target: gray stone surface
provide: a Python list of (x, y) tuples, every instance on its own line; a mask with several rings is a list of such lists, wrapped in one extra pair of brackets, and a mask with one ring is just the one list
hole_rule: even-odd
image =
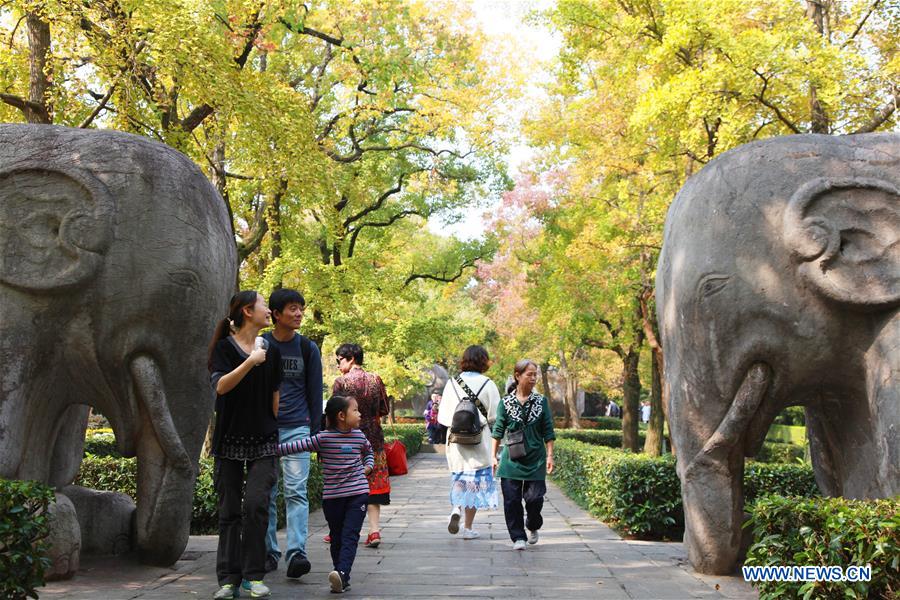
[[(352, 574), (351, 598), (447, 598), (589, 598), (600, 599), (705, 598), (757, 598), (757, 593), (739, 578), (697, 576), (689, 569), (682, 544), (623, 540), (564, 497), (554, 485), (549, 485), (544, 511), (545, 522), (540, 543), (521, 553), (512, 550), (501, 510), (480, 512), (475, 521), (482, 538), (468, 542), (446, 533), (448, 486), (445, 457), (434, 454), (421, 454), (411, 459), (409, 475), (392, 479), (392, 504), (382, 510), (384, 543), (376, 551), (360, 546)], [(192, 536), (185, 555), (170, 569), (142, 567), (121, 557), (100, 561), (90, 556), (75, 579), (51, 584), (39, 591), (42, 599), (86, 600), (95, 598), (132, 599), (210, 598), (217, 589), (215, 571), (216, 536)], [(326, 574), (332, 569), (327, 545), (321, 541), (327, 530), (321, 511), (311, 513), (308, 549), (313, 571), (299, 580), (287, 580), (283, 563), (265, 578), (274, 598), (335, 598), (329, 591)], [(278, 533), (284, 548), (284, 531)]]
[(664, 354), (669, 423), (682, 486), (687, 530), (685, 540), (692, 565), (706, 573), (730, 573), (739, 558), (743, 512), (742, 478), (744, 458), (757, 453), (774, 417), (787, 405), (805, 405), (812, 460), (818, 484), (824, 493), (855, 498), (891, 497), (900, 491), (900, 312), (900, 134), (869, 134), (839, 137), (812, 135), (783, 137), (746, 145), (725, 153), (688, 180), (669, 210), (657, 275), (656, 294)]
[(54, 502), (47, 511), (50, 517), (50, 532), (48, 538), (50, 550), (48, 557), (50, 565), (44, 573), (48, 581), (70, 578), (79, 569), (80, 547), (80, 528), (73, 503), (64, 495), (56, 493)]
[(195, 165), (175, 150), (144, 138), (118, 132), (0, 124), (0, 307), (0, 477), (41, 480), (59, 488), (72, 482), (80, 464), (88, 406), (93, 405), (110, 420), (123, 455), (138, 457), (136, 544), (146, 561), (170, 565), (181, 555), (188, 540), (192, 492), (199, 455), (213, 402), (204, 355), (216, 321), (222, 317), (235, 280), (236, 251), (228, 215), (222, 200)]
[(73, 502), (81, 531), (81, 547), (84, 552), (105, 555), (113, 555), (124, 554), (132, 549), (134, 521), (136, 507), (131, 497), (123, 493), (95, 490), (78, 486), (68, 486), (61, 491)]

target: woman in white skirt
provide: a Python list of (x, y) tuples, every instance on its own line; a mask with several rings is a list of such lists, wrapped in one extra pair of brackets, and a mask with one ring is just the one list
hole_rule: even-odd
[[(474, 518), (478, 509), (497, 508), (499, 500), (498, 487), (492, 472), (491, 439), (491, 426), (496, 418), (497, 408), (501, 400), (498, 388), (484, 373), (490, 367), (490, 360), (487, 352), (482, 346), (474, 345), (466, 349), (460, 362), (460, 379), (479, 400), (484, 409), (477, 412), (483, 427), (480, 444), (463, 444), (451, 442), (449, 434), (446, 449), (446, 457), (451, 474), (450, 499), (452, 509), (447, 530), (454, 535), (458, 533), (461, 514), (464, 513), (463, 538), (467, 540), (478, 538), (480, 534), (473, 529)], [(451, 428), (454, 414), (461, 398), (467, 395), (466, 390), (452, 377), (446, 384), (438, 414), (438, 423)]]

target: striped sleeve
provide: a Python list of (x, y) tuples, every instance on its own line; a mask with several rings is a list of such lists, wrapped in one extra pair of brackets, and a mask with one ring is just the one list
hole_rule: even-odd
[(302, 452), (318, 451), (320, 447), (320, 434), (311, 437), (279, 444), (277, 452), (278, 457)]
[(363, 443), (361, 446), (361, 452), (363, 463), (365, 467), (374, 469), (374, 456), (373, 449), (371, 445), (367, 439), (363, 435)]

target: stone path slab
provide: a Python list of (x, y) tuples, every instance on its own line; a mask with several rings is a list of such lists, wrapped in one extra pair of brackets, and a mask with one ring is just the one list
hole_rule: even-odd
[[(392, 479), (392, 504), (382, 510), (382, 544), (376, 551), (360, 546), (352, 574), (352, 588), (345, 596), (349, 598), (420, 599), (533, 598), (656, 599), (721, 598), (758, 598), (758, 594), (740, 578), (698, 576), (690, 570), (682, 544), (623, 540), (564, 496), (555, 485), (549, 484), (540, 543), (524, 552), (512, 551), (501, 510), (480, 512), (475, 521), (482, 538), (469, 541), (446, 533), (448, 484), (445, 458), (439, 454), (421, 454), (411, 459), (409, 475)], [(216, 536), (192, 536), (184, 556), (172, 569), (141, 566), (131, 558), (82, 557), (82, 569), (69, 581), (51, 583), (40, 591), (40, 598), (75, 600), (89, 599), (142, 600), (193, 598), (211, 598), (217, 588), (215, 573)], [(274, 598), (331, 598), (326, 577), (332, 566), (327, 546), (322, 540), (328, 529), (321, 511), (310, 514), (310, 539), (307, 547), (313, 570), (300, 580), (287, 580), (283, 563), (265, 578)]]

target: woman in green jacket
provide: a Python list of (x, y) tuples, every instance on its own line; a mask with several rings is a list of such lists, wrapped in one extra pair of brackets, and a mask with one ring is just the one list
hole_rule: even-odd
[[(507, 528), (515, 550), (526, 550), (526, 543), (535, 544), (538, 540), (538, 531), (544, 522), (541, 513), (546, 491), (545, 476), (554, 470), (553, 447), (555, 436), (551, 411), (547, 399), (534, 391), (538, 374), (538, 365), (530, 360), (524, 359), (515, 364), (514, 378), (497, 410), (497, 416), (492, 433), (492, 456), (496, 475), (502, 479), (501, 485), (504, 501), (504, 511)], [(504, 447), (498, 465), (497, 452), (502, 438), (519, 431), (524, 431), (524, 455), (514, 460), (510, 456), (509, 442)]]

